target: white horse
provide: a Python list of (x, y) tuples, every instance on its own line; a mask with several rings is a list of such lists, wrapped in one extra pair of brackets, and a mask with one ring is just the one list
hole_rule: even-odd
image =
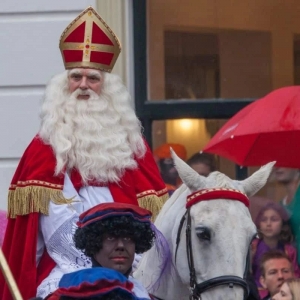
[[(149, 290), (152, 294), (161, 299), (168, 300), (192, 299), (213, 300), (239, 300), (246, 299), (247, 284), (244, 279), (249, 246), (256, 233), (256, 228), (252, 220), (247, 206), (249, 202), (248, 197), (252, 196), (265, 185), (273, 166), (274, 162), (265, 165), (248, 178), (242, 181), (233, 180), (219, 172), (213, 172), (207, 178), (199, 175), (184, 162), (172, 151), (172, 155), (178, 172), (183, 184), (164, 205), (155, 222), (156, 227), (160, 230), (165, 237), (169, 246), (170, 256), (170, 262), (166, 268), (166, 263), (161, 261), (160, 257), (169, 255), (160, 253), (153, 247), (144, 255), (134, 276), (140, 280)], [(185, 230), (190, 227), (190, 231)]]

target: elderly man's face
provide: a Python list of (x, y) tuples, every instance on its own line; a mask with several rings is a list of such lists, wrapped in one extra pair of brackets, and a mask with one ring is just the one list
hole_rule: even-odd
[(92, 90), (93, 91), (98, 95), (100, 95), (102, 85), (103, 81), (103, 76), (100, 71), (93, 69), (78, 68), (70, 70), (68, 77), (68, 82), (69, 92), (72, 93), (78, 89), (80, 89), (80, 93), (77, 97), (77, 99), (82, 100), (88, 100), (90, 97), (88, 90)]
[(273, 259), (267, 260), (264, 264), (264, 266), (265, 274), (260, 277), (260, 282), (264, 288), (268, 289), (270, 296), (273, 296), (279, 292), (281, 287), (283, 283), (286, 279), (293, 278), (293, 272), (291, 263), (285, 258), (275, 258)]
[(113, 269), (120, 272), (124, 274), (131, 268), (133, 263), (135, 252), (135, 242), (129, 237), (118, 237), (111, 235), (107, 235), (103, 237), (102, 248), (95, 254), (94, 259), (103, 267)]

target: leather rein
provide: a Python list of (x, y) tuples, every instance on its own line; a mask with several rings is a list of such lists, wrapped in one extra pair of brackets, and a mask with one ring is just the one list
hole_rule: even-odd
[(249, 287), (246, 278), (249, 269), (250, 251), (248, 251), (246, 266), (243, 278), (238, 276), (230, 275), (220, 276), (209, 279), (201, 283), (197, 283), (196, 272), (194, 265), (194, 260), (192, 248), (191, 227), (191, 219), (190, 210), (193, 205), (202, 201), (221, 199), (225, 199), (239, 201), (245, 204), (245, 206), (249, 207), (249, 200), (247, 196), (238, 190), (223, 188), (214, 188), (210, 189), (204, 189), (196, 192), (187, 197), (186, 211), (181, 220), (178, 229), (176, 241), (175, 262), (176, 263), (177, 252), (180, 241), (181, 231), (186, 220), (186, 237), (187, 257), (190, 275), (190, 300), (201, 300), (201, 294), (210, 289), (222, 285), (226, 285), (230, 288), (232, 288), (236, 285), (242, 287), (244, 291), (244, 299), (247, 299), (249, 292)]

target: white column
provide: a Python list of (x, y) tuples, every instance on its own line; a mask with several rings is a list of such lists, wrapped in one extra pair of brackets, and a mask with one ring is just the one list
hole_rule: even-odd
[(122, 79), (129, 90), (132, 97), (134, 92), (134, 82), (133, 59), (133, 28), (132, 21), (133, 23), (132, 10), (132, 0), (97, 0), (97, 10), (100, 15), (115, 33), (118, 37), (120, 41), (122, 46), (122, 50), (120, 55), (116, 63), (112, 72), (119, 75)]

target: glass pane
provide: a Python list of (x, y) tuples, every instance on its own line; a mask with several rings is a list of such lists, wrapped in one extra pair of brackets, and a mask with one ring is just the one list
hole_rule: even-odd
[[(223, 119), (218, 120), (214, 119), (181, 119), (177, 120), (154, 121), (152, 130), (153, 148), (153, 152), (158, 162), (159, 156), (157, 151), (164, 143), (169, 143), (178, 144), (185, 149), (186, 153), (184, 160), (187, 161), (195, 154), (200, 152), (207, 144), (213, 135), (225, 124), (227, 120)], [(272, 174), (266, 186), (260, 191), (256, 195), (258, 203), (254, 202), (253, 209), (255, 210), (261, 204), (260, 197), (264, 197), (278, 201), (283, 199), (286, 192), (284, 187), (276, 182), (274, 174)], [(217, 170), (227, 175), (231, 178), (235, 178), (236, 174), (236, 166), (234, 162), (218, 155), (212, 155), (214, 158), (214, 162)], [(252, 174), (260, 168), (258, 167), (248, 167), (248, 175)], [(163, 153), (166, 154), (166, 148)]]
[(165, 77), (166, 99), (182, 99), (218, 98), (220, 95), (220, 68), (219, 55), (218, 38), (216, 34), (208, 34), (188, 32), (165, 31)]
[[(165, 143), (171, 143), (180, 144), (184, 146), (186, 150), (186, 159), (190, 158), (194, 154), (202, 150), (211, 138), (224, 124), (228, 120), (200, 119), (180, 119), (178, 120), (154, 121), (152, 130), (153, 150), (157, 149), (161, 145)], [(216, 162), (217, 168), (231, 177), (235, 177), (235, 164), (224, 158), (216, 157)]]
[(175, 99), (232, 98), (258, 98), (262, 97), (274, 89), (284, 86), (291, 85), (299, 81), (294, 73), (293, 38), (300, 25), (299, 16), (295, 12), (295, 4), (291, 1), (286, 1), (281, 7), (275, 4), (265, 5), (264, 1), (257, 2), (248, 0), (230, 5), (225, 1), (190, 0), (186, 1), (170, 0), (147, 0), (148, 80), (148, 94), (150, 100)]
[(296, 85), (300, 85), (300, 35), (295, 35), (294, 40), (294, 84)]

